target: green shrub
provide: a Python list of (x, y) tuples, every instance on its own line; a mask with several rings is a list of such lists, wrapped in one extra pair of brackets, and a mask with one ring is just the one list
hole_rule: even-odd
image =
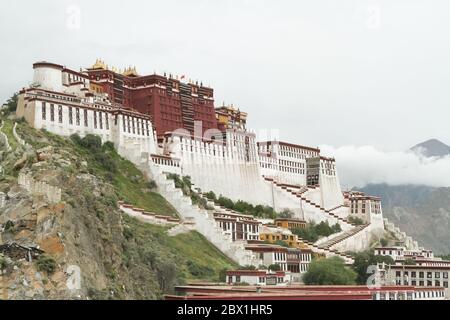
[(278, 240), (274, 243), (277, 245), (279, 245), (285, 247), (289, 247), (289, 245), (286, 241), (282, 240)]
[(288, 209), (286, 209), (284, 210), (278, 214), (278, 217), (281, 218), (291, 218), (295, 215), (294, 214), (291, 210)]
[(303, 280), (306, 285), (352, 285), (356, 283), (356, 279), (357, 275), (353, 270), (345, 266), (343, 258), (338, 257), (333, 257), (325, 259), (319, 259), (313, 260), (310, 264), (307, 272), (303, 275)]
[(323, 221), (318, 224), (313, 222), (307, 223), (305, 228), (298, 228), (292, 229), (292, 232), (297, 235), (301, 238), (308, 241), (312, 242), (316, 242), (320, 237), (326, 237), (338, 232), (343, 231), (338, 223), (332, 226), (329, 225), (328, 221), (324, 222)]
[(152, 190), (157, 188), (157, 185), (155, 181), (154, 180), (150, 180), (149, 182), (148, 180), (147, 187)]
[(189, 273), (195, 277), (202, 278), (208, 278), (214, 275), (214, 273), (215, 273), (213, 269), (207, 266), (203, 266), (198, 264), (191, 261), (187, 261), (187, 265)]
[(252, 265), (244, 265), (246, 266), (242, 266), (238, 269), (243, 270), (256, 270), (256, 267)]
[(0, 271), (6, 269), (8, 265), (6, 258), (4, 258), (1, 254), (0, 257)]
[(48, 274), (52, 274), (55, 272), (57, 265), (55, 259), (50, 256), (43, 254), (44, 255), (40, 255), (36, 262), (37, 268), (40, 271), (44, 271), (48, 273)]
[(206, 198), (212, 201), (216, 202), (217, 200), (216, 194), (212, 191), (209, 191), (209, 192), (205, 194)]
[(361, 218), (353, 216), (351, 216), (347, 218), (348, 222), (349, 222), (355, 225), (364, 225), (365, 223)]
[(273, 264), (269, 265), (268, 269), (271, 271), (280, 271), (281, 269), (280, 265), (278, 264)]

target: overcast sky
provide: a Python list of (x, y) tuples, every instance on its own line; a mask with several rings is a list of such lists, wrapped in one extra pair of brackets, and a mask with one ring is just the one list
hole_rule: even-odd
[(15, 0), (3, 5), (0, 11), (0, 65), (2, 72), (0, 79), (0, 99), (4, 102), (13, 92), (31, 82), (33, 62), (43, 60), (59, 63), (75, 69), (91, 66), (98, 56), (110, 65), (122, 68), (134, 64), (141, 74), (165, 71), (201, 81), (215, 89), (216, 106), (225, 101), (249, 112), (249, 126), (256, 129), (279, 129), (280, 139), (313, 146), (325, 144), (337, 148), (345, 146), (361, 147), (367, 145), (383, 152), (399, 152), (430, 138), (437, 138), (450, 145), (449, 119), (450, 115), (450, 42), (447, 37), (450, 26), (450, 2), (445, 0), (351, 0), (268, 1), (264, 0), (221, 1), (217, 0), (160, 1), (42, 1)]

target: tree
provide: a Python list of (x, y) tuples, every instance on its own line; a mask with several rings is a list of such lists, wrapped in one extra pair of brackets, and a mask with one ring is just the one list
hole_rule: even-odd
[(280, 265), (278, 264), (273, 264), (269, 265), (268, 269), (271, 271), (280, 271), (281, 269)]
[(414, 259), (408, 258), (406, 260), (405, 258), (404, 265), (416, 265), (416, 261), (412, 260)]
[(256, 270), (256, 267), (253, 265), (244, 265), (246, 266), (242, 266), (238, 269), (243, 270)]
[(313, 260), (310, 264), (308, 270), (303, 277), (304, 283), (308, 285), (351, 285), (356, 283), (356, 279), (357, 275), (353, 270), (345, 266), (343, 258), (337, 257), (332, 257), (330, 258)]
[(386, 247), (388, 244), (388, 240), (384, 238), (381, 238), (380, 241), (380, 243), (382, 247)]
[(216, 202), (214, 201), (218, 201), (217, 200), (216, 194), (212, 191), (208, 191), (210, 192), (206, 193), (206, 198), (210, 200)]
[(278, 214), (278, 217), (281, 218), (291, 218), (295, 215), (294, 214), (291, 210), (288, 209), (286, 209), (284, 210)]
[(6, 109), (10, 112), (15, 112), (17, 108), (18, 98), (18, 93), (14, 93), (13, 96), (8, 99), (6, 103), (8, 109)]
[(375, 255), (373, 250), (368, 250), (361, 252), (352, 254), (354, 259), (354, 263), (352, 267), (357, 274), (357, 280), (356, 278), (357, 283), (362, 285), (366, 284), (368, 278), (371, 274), (367, 272), (370, 265), (376, 265), (379, 263), (394, 264), (394, 260), (389, 256), (383, 256)]
[(361, 218), (353, 216), (349, 216), (347, 220), (351, 223), (355, 225), (363, 225), (364, 223), (364, 222)]
[(285, 247), (289, 247), (289, 245), (286, 241), (282, 240), (276, 240), (274, 244)]

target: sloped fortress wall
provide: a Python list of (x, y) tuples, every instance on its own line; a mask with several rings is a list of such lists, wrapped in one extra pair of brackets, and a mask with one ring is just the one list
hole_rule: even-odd
[(202, 140), (179, 135), (170, 136), (165, 139), (164, 152), (180, 160), (181, 166), (181, 174), (190, 176), (192, 182), (204, 192), (213, 191), (218, 195), (223, 195), (235, 201), (242, 200), (255, 204), (268, 205), (273, 206), (273, 197), (270, 185), (264, 181), (261, 175), (257, 159), (255, 138), (253, 134), (236, 131), (231, 131), (226, 134), (225, 143), (206, 142)]

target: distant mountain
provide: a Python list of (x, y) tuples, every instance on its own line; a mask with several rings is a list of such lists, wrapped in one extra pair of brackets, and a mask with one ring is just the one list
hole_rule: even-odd
[(442, 142), (436, 139), (431, 139), (424, 142), (418, 144), (409, 149), (416, 153), (419, 153), (427, 157), (442, 157), (448, 155), (450, 155), (450, 146), (449, 146)]
[(392, 186), (385, 184), (371, 184), (364, 187), (357, 189), (369, 194), (382, 197), (383, 212), (384, 216), (409, 235), (418, 240), (420, 245), (432, 249), (439, 254), (446, 254), (450, 253), (450, 188), (439, 188), (415, 185), (404, 185)]

